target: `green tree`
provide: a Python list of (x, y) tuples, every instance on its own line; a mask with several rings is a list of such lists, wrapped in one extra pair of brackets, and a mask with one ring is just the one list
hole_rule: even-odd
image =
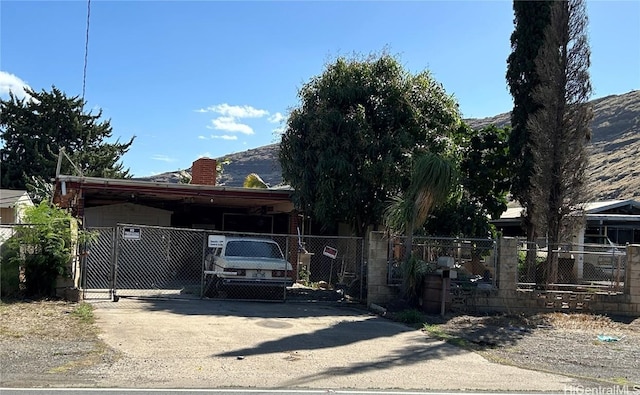
[[(573, 225), (568, 220), (591, 197), (587, 188), (586, 169), (588, 162), (587, 146), (591, 135), (590, 126), (593, 114), (589, 99), (592, 90), (589, 76), (590, 52), (587, 34), (588, 18), (583, 0), (558, 1), (552, 4), (550, 24), (545, 31), (545, 40), (535, 60), (540, 82), (533, 92), (533, 98), (539, 105), (539, 109), (529, 117), (528, 126), (531, 132), (531, 149), (534, 166), (530, 193), (533, 203), (532, 220), (535, 226), (546, 233), (549, 247), (556, 248), (560, 242), (570, 241)], [(558, 258), (556, 253), (547, 254), (544, 276), (539, 276), (538, 283), (542, 280), (551, 283), (557, 282)]]
[[(540, 108), (540, 104), (533, 99), (533, 92), (540, 84), (540, 80), (535, 59), (544, 42), (545, 30), (550, 20), (550, 8), (553, 1), (526, 1), (514, 0), (513, 4), (514, 16), (514, 30), (511, 36), (511, 45), (512, 51), (507, 60), (507, 67), (506, 78), (514, 104), (511, 114), (511, 124), (512, 128), (509, 138), (510, 153), (514, 170), (512, 180), (511, 193), (524, 209), (524, 227), (526, 231), (528, 242), (534, 242), (537, 235), (531, 217), (533, 203), (530, 194), (530, 180), (533, 173), (533, 158), (530, 147), (530, 132), (528, 126), (529, 117)], [(535, 269), (535, 252), (527, 255), (528, 276), (532, 276)]]
[[(136, 137), (132, 137), (127, 143), (120, 143), (118, 139), (112, 143), (107, 142), (112, 136), (112, 129), (109, 120), (101, 121), (102, 111), (95, 114), (84, 112), (84, 101), (77, 96), (69, 97), (53, 86), (51, 92), (27, 90), (28, 96), (22, 100), (11, 94), (8, 100), (0, 100), (0, 138), (2, 145), (0, 152), (1, 161), (0, 166), (2, 188), (23, 189), (32, 177), (48, 181), (55, 176), (59, 151), (64, 148), (83, 175), (112, 178), (126, 178), (130, 176), (128, 171), (119, 160), (128, 151)], [(63, 160), (61, 172), (65, 174), (72, 174), (72, 164)]]
[(508, 144), (508, 130), (491, 125), (479, 130), (474, 130), (464, 124), (459, 129), (456, 135), (460, 160), (460, 179), (461, 189), (460, 193), (451, 194), (447, 202), (434, 209), (426, 226), (426, 233), (442, 236), (491, 237), (495, 236), (495, 227), (490, 223), (490, 219), (497, 219), (507, 209), (507, 195), (509, 191), (511, 171)]
[(356, 235), (364, 235), (368, 226), (380, 224), (387, 201), (409, 186), (412, 154), (427, 149), (435, 153), (442, 152), (451, 144), (450, 135), (460, 123), (457, 103), (426, 71), (416, 74), (407, 73), (393, 56), (384, 54), (364, 59), (340, 57), (326, 67), (322, 74), (311, 79), (297, 93), (302, 104), (291, 112), (281, 141), (279, 157), (285, 181), (293, 187), (296, 206), (320, 223), (348, 222)]

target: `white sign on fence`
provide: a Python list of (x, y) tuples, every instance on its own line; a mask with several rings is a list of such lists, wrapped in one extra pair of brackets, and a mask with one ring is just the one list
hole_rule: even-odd
[(123, 239), (130, 240), (139, 240), (141, 237), (141, 228), (123, 228)]
[(209, 235), (208, 238), (208, 247), (211, 248), (222, 248), (224, 244), (225, 240), (225, 236), (215, 235)]
[(322, 254), (332, 259), (336, 259), (338, 252), (339, 251), (335, 248), (329, 246), (325, 246)]

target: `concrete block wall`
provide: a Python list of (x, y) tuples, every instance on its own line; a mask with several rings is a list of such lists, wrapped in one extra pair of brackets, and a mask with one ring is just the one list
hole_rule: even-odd
[[(597, 293), (570, 291), (544, 290), (518, 289), (518, 247), (517, 240), (513, 238), (501, 238), (498, 242), (497, 289), (481, 290), (475, 291), (467, 307), (478, 312), (530, 313), (554, 311), (571, 312), (578, 312), (613, 315), (640, 316), (640, 245), (627, 246), (627, 261), (625, 275), (625, 286), (623, 294), (602, 292)], [(385, 305), (398, 295), (397, 287), (387, 285), (387, 255), (388, 241), (382, 232), (372, 232), (369, 237), (368, 278), (368, 303)]]
[(636, 305), (637, 311), (640, 315), (640, 245), (629, 245), (627, 248), (627, 259), (625, 271), (625, 292), (629, 297), (631, 303)]
[(378, 305), (387, 303), (397, 296), (398, 292), (398, 287), (387, 285), (388, 273), (387, 253), (388, 245), (388, 241), (385, 237), (384, 232), (369, 232), (369, 239), (367, 268), (367, 304), (378, 304)]
[(627, 264), (625, 274), (625, 285), (623, 293), (591, 292), (544, 290), (518, 289), (517, 276), (517, 266), (518, 262), (517, 251), (518, 247), (515, 239), (503, 238), (499, 240), (498, 277), (498, 291), (477, 292), (474, 298), (474, 304), (477, 312), (531, 313), (550, 311), (577, 312), (612, 315), (640, 316), (640, 246), (634, 245), (627, 247)]

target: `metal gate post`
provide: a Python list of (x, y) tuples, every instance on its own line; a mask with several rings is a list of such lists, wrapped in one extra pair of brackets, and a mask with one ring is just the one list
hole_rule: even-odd
[[(365, 249), (365, 241), (364, 237), (362, 237), (360, 242), (361, 246), (361, 250), (360, 273), (360, 281), (359, 300), (362, 302), (364, 298), (364, 294), (365, 270), (364, 271), (365, 253), (369, 254), (367, 253), (369, 252), (365, 252), (364, 247)], [(387, 267), (388, 269), (388, 264)]]
[(113, 302), (118, 302), (119, 298), (116, 293), (117, 285), (117, 273), (118, 267), (117, 263), (119, 258), (120, 250), (120, 243), (121, 227), (117, 226), (113, 228), (114, 234), (113, 233), (114, 247), (112, 257), (112, 269), (111, 284), (110, 295)]
[(206, 269), (205, 265), (205, 261), (208, 245), (208, 233), (205, 231), (202, 232), (203, 235), (203, 239), (201, 259), (201, 287), (200, 298), (202, 299), (204, 296), (204, 291), (206, 278), (204, 273)]

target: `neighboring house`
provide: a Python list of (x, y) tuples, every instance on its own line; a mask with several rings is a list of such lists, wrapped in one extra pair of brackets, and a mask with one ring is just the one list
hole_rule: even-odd
[(298, 216), (291, 199), (292, 188), (276, 188), (258, 189), (235, 187), (216, 186), (216, 161), (208, 158), (200, 158), (193, 163), (191, 184), (158, 182), (127, 179), (111, 179), (63, 175), (58, 175), (55, 180), (54, 201), (61, 207), (71, 209), (74, 216), (82, 221), (84, 227), (109, 227), (119, 223), (244, 232), (290, 234), (296, 234)]
[(15, 224), (22, 223), (24, 208), (29, 206), (33, 206), (33, 203), (26, 191), (22, 190), (16, 190), (0, 189), (0, 224)]
[[(606, 235), (613, 242), (620, 245), (640, 243), (640, 202), (633, 200), (607, 200), (609, 201), (593, 202), (585, 204), (585, 225), (577, 231), (574, 239), (577, 244), (583, 244), (585, 234)], [(504, 236), (525, 236), (521, 223), (522, 219), (522, 207), (510, 207), (499, 219), (491, 221)]]

